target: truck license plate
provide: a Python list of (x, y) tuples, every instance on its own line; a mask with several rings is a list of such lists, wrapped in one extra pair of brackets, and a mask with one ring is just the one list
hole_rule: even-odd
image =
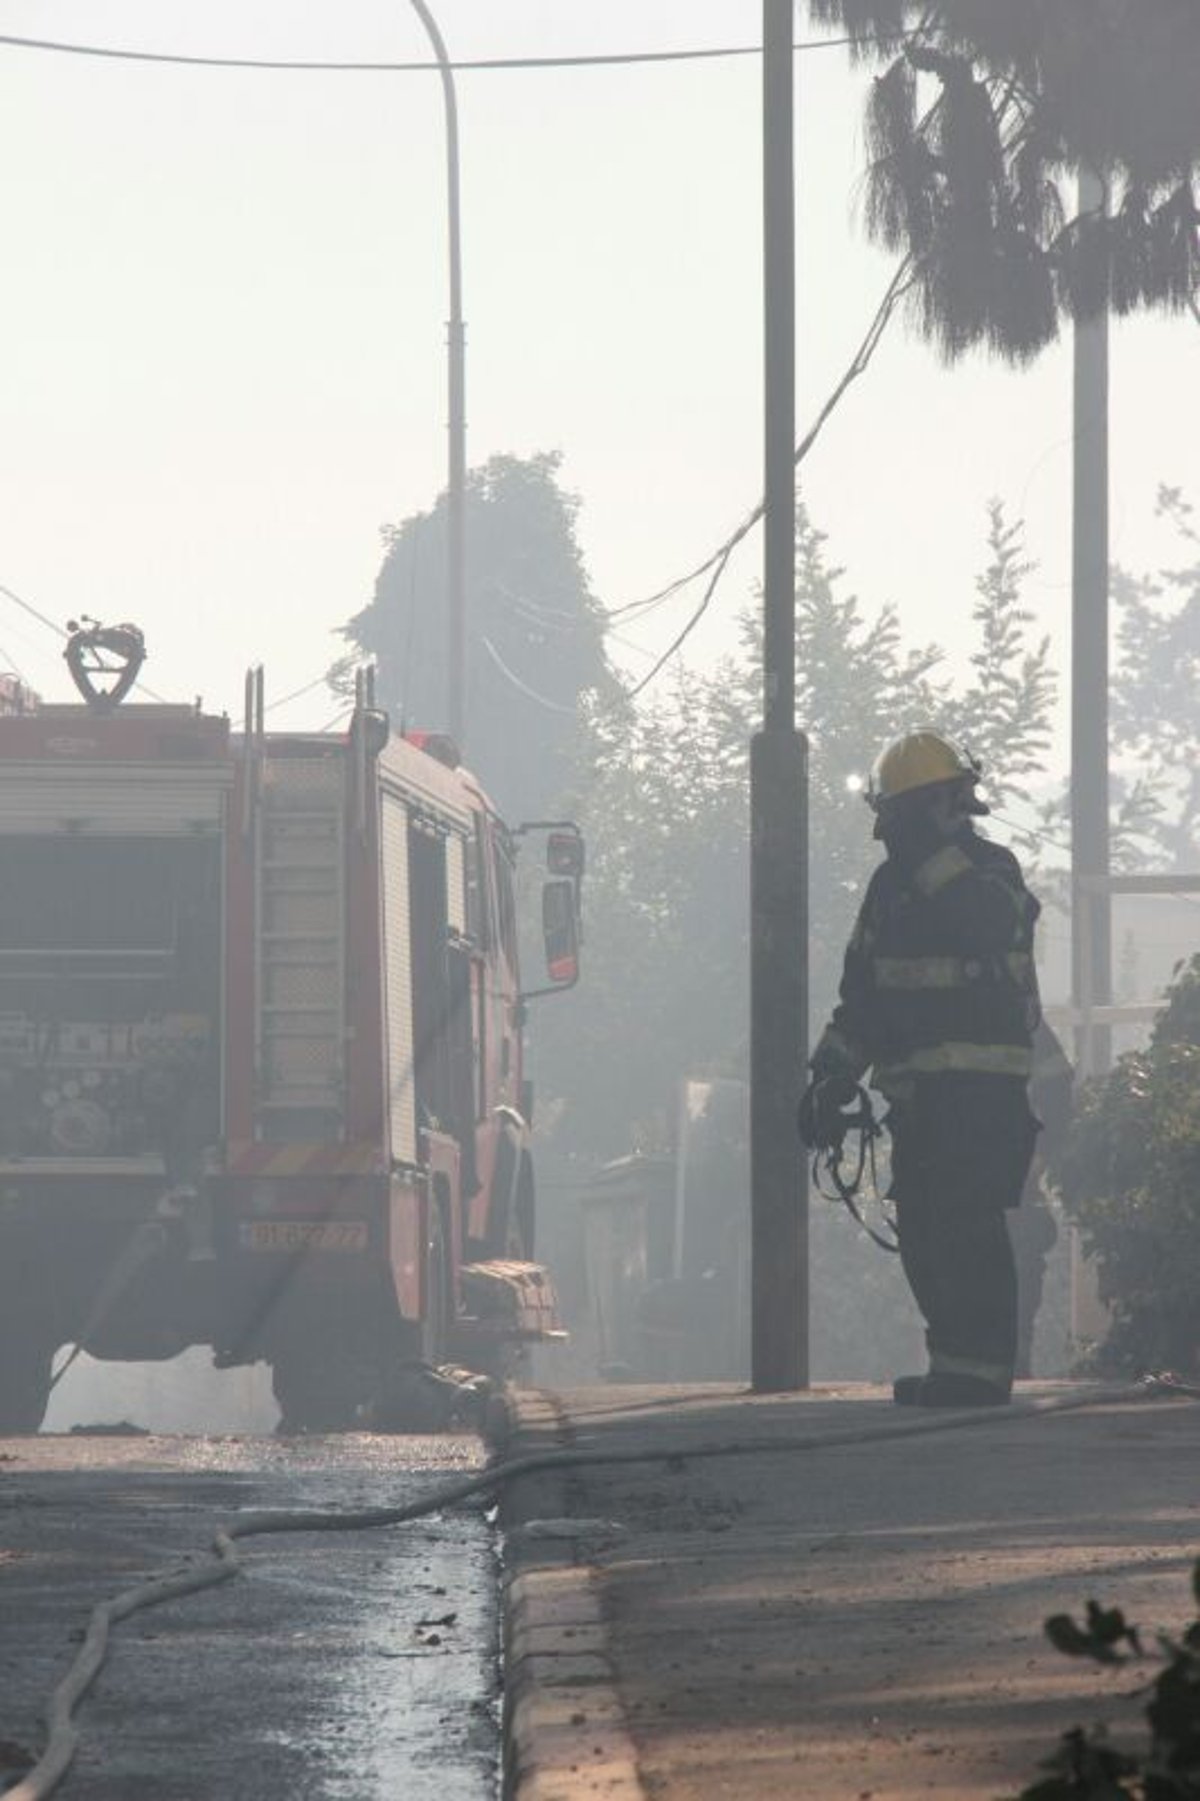
[(368, 1247), (367, 1224), (366, 1220), (327, 1220), (305, 1221), (281, 1220), (240, 1221), (240, 1241), (243, 1248), (254, 1251), (300, 1252), (309, 1250), (339, 1252), (365, 1252)]

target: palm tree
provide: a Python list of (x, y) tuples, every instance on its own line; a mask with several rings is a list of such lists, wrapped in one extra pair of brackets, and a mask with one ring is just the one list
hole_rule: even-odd
[[(867, 101), (866, 225), (871, 235), (911, 263), (911, 302), (922, 331), (951, 359), (980, 344), (1014, 360), (1026, 361), (1057, 337), (1062, 320), (1145, 309), (1195, 310), (1200, 276), (1200, 237), (1195, 185), (1200, 168), (1200, 8), (1183, 0), (871, 0), (809, 0), (816, 19), (847, 31), (857, 57), (882, 65)], [(1091, 169), (1104, 185), (1105, 205), (1081, 212), (1075, 202), (1074, 174)]]

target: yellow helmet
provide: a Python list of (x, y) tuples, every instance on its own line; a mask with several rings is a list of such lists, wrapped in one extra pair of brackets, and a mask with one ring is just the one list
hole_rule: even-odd
[[(873, 809), (915, 790), (947, 782), (963, 780), (973, 785), (981, 778), (982, 766), (973, 756), (933, 730), (923, 729), (902, 736), (887, 747), (875, 761), (868, 781), (866, 797)], [(971, 811), (986, 812), (986, 806), (972, 799)]]

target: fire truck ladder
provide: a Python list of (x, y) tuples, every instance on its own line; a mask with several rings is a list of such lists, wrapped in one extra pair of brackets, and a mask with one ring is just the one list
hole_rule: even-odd
[(344, 1112), (344, 820), (342, 761), (327, 756), (270, 758), (263, 763), (258, 820), (258, 974), (257, 1113), (259, 1137), (269, 1140), (304, 1138), (327, 1140), (341, 1135)]

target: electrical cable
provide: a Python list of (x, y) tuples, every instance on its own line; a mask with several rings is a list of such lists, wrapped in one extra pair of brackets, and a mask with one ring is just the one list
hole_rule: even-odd
[[(445, 67), (453, 72), (527, 70), (662, 64), (762, 56), (762, 45), (700, 47), (675, 50), (600, 53), (537, 57), (490, 58), (451, 60), (445, 65), (432, 61), (319, 60), (210, 56), (142, 50), (0, 33), (0, 46), (108, 60), (200, 68), (315, 73), (442, 73)], [(844, 36), (794, 42), (793, 51), (801, 53), (855, 45), (871, 40), (858, 37)]]
[(1020, 823), (1013, 818), (992, 807), (990, 816), (1023, 836), (1036, 842), (1070, 854), (1071, 846), (1067, 840), (1056, 837), (1053, 833)]
[(327, 682), (327, 672), (324, 672), (302, 686), (273, 701), (264, 708), (264, 714), (270, 713), (299, 698), (306, 695)]
[(624, 634), (609, 630), (604, 633), (605, 637), (614, 643), (634, 652), (639, 656), (649, 661), (654, 659), (655, 653)]
[(0, 593), (6, 597), (61, 639), (66, 640), (69, 635), (63, 627), (48, 617), (10, 588), (0, 582)]
[(319, 728), (315, 735), (326, 735), (333, 732), (340, 724), (353, 714), (355, 708), (351, 705), (343, 707), (326, 725)]
[(564, 609), (551, 607), (525, 596), (514, 593), (500, 582), (494, 582), (486, 599), (499, 601), (511, 615), (525, 624), (547, 633), (555, 633), (561, 636), (576, 636), (587, 628), (589, 622), (582, 613), (572, 613)]
[(595, 616), (552, 606), (526, 595), (514, 592), (498, 581), (491, 585), (489, 599), (494, 598), (506, 607), (508, 613), (525, 627), (548, 634), (556, 634), (561, 638), (579, 638), (583, 633), (593, 638), (597, 631), (605, 638), (630, 650), (647, 661), (653, 661), (656, 653), (632, 639), (607, 627)]
[(1011, 1403), (1007, 1408), (949, 1412), (936, 1417), (894, 1420), (885, 1426), (852, 1428), (731, 1443), (725, 1440), (690, 1446), (659, 1446), (651, 1450), (556, 1449), (499, 1462), (480, 1474), (450, 1482), (432, 1495), (403, 1506), (353, 1510), (250, 1513), (216, 1532), (210, 1545), (213, 1561), (203, 1566), (173, 1567), (93, 1607), (81, 1646), (67, 1672), (52, 1692), (46, 1711), (47, 1743), (36, 1763), (16, 1785), (5, 1792), (5, 1801), (46, 1801), (69, 1769), (80, 1739), (72, 1714), (104, 1663), (111, 1627), (137, 1612), (228, 1581), (244, 1573), (236, 1551), (237, 1541), (270, 1534), (364, 1530), (403, 1524), (495, 1492), (524, 1477), (554, 1471), (664, 1463), (673, 1470), (689, 1462), (731, 1457), (792, 1454), (918, 1437), (1155, 1398), (1198, 1399), (1200, 1392), (1163, 1375), (1132, 1384)]
[(0, 654), (6, 661), (9, 667), (9, 671), (26, 687), (31, 686), (26, 676), (14, 657), (4, 644), (0, 644)]
[[(733, 552), (763, 517), (766, 503), (762, 499), (718, 549), (692, 571), (643, 601), (629, 603), (606, 614), (607, 619), (615, 619), (636, 611), (642, 613), (707, 572), (712, 571), (700, 601), (687, 622), (650, 669), (631, 689), (626, 690), (626, 699), (635, 698), (656, 676), (681, 646), (708, 609)], [(916, 279), (913, 260), (905, 257), (893, 275), (865, 335), (846, 370), (817, 413), (815, 420), (794, 452), (793, 465), (798, 468), (810, 452), (828, 420), (850, 386), (867, 369), (896, 308)]]
[(480, 641), (495, 665), (508, 682), (524, 697), (552, 712), (573, 717), (577, 708), (553, 700), (536, 691), (521, 679), (505, 662), (488, 636), (480, 633)]
[[(1071, 846), (1069, 841), (1044, 830), (1021, 824), (1011, 817), (992, 808), (992, 817), (1026, 838), (1053, 848), (1070, 855)], [(1193, 905), (1200, 905), (1200, 898), (1181, 889), (1164, 891), (1172, 898)]]

